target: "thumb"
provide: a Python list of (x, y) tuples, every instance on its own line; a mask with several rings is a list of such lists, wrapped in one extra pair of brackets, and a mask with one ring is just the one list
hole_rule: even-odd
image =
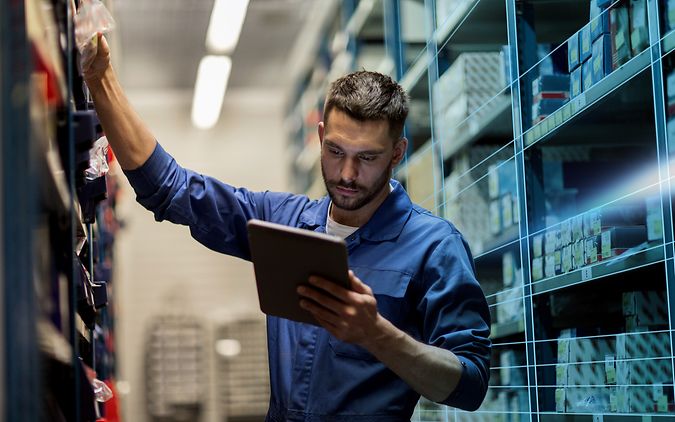
[(365, 294), (372, 295), (372, 291), (370, 287), (364, 283), (357, 277), (355, 275), (353, 271), (349, 269), (349, 275), (351, 287), (354, 292)]

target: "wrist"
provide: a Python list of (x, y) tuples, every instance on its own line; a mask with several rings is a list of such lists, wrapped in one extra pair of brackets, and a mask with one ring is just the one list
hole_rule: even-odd
[(374, 355), (377, 356), (383, 351), (389, 350), (397, 345), (405, 336), (405, 334), (384, 317), (378, 314), (377, 319), (366, 339), (361, 345), (363, 347)]
[(112, 66), (110, 64), (103, 69), (89, 72), (83, 74), (83, 79), (90, 91), (94, 91), (103, 88), (106, 81), (111, 80), (114, 76), (114, 72)]

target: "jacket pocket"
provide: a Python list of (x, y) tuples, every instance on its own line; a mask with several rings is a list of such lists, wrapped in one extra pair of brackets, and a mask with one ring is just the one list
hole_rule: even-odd
[[(373, 291), (377, 301), (378, 312), (385, 318), (401, 329), (405, 329), (411, 321), (411, 309), (414, 309), (414, 305), (407, 303), (405, 295), (411, 279), (410, 275), (396, 271), (388, 270), (380, 270), (361, 267), (351, 267), (360, 280), (369, 285)], [(329, 334), (328, 342), (335, 355), (346, 358), (376, 361), (375, 357), (363, 347), (354, 344), (343, 342)]]

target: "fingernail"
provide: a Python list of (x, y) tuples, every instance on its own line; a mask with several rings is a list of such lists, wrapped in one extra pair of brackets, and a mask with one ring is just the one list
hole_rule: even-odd
[(306, 289), (302, 286), (300, 286), (297, 288), (297, 292), (303, 294), (301, 293), (305, 293)]

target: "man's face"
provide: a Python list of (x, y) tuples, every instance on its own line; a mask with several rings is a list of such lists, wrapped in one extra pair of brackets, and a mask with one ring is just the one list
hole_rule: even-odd
[(389, 125), (387, 121), (359, 121), (338, 110), (332, 110), (325, 126), (320, 122), (319, 131), (321, 146), (321, 161), (322, 173), (328, 193), (335, 207), (345, 211), (357, 211), (365, 208), (364, 212), (370, 211), (368, 205), (382, 203), (374, 200), (384, 198), (389, 192), (388, 184), (393, 167), (400, 162), (405, 151), (405, 142), (394, 142), (389, 132)]

